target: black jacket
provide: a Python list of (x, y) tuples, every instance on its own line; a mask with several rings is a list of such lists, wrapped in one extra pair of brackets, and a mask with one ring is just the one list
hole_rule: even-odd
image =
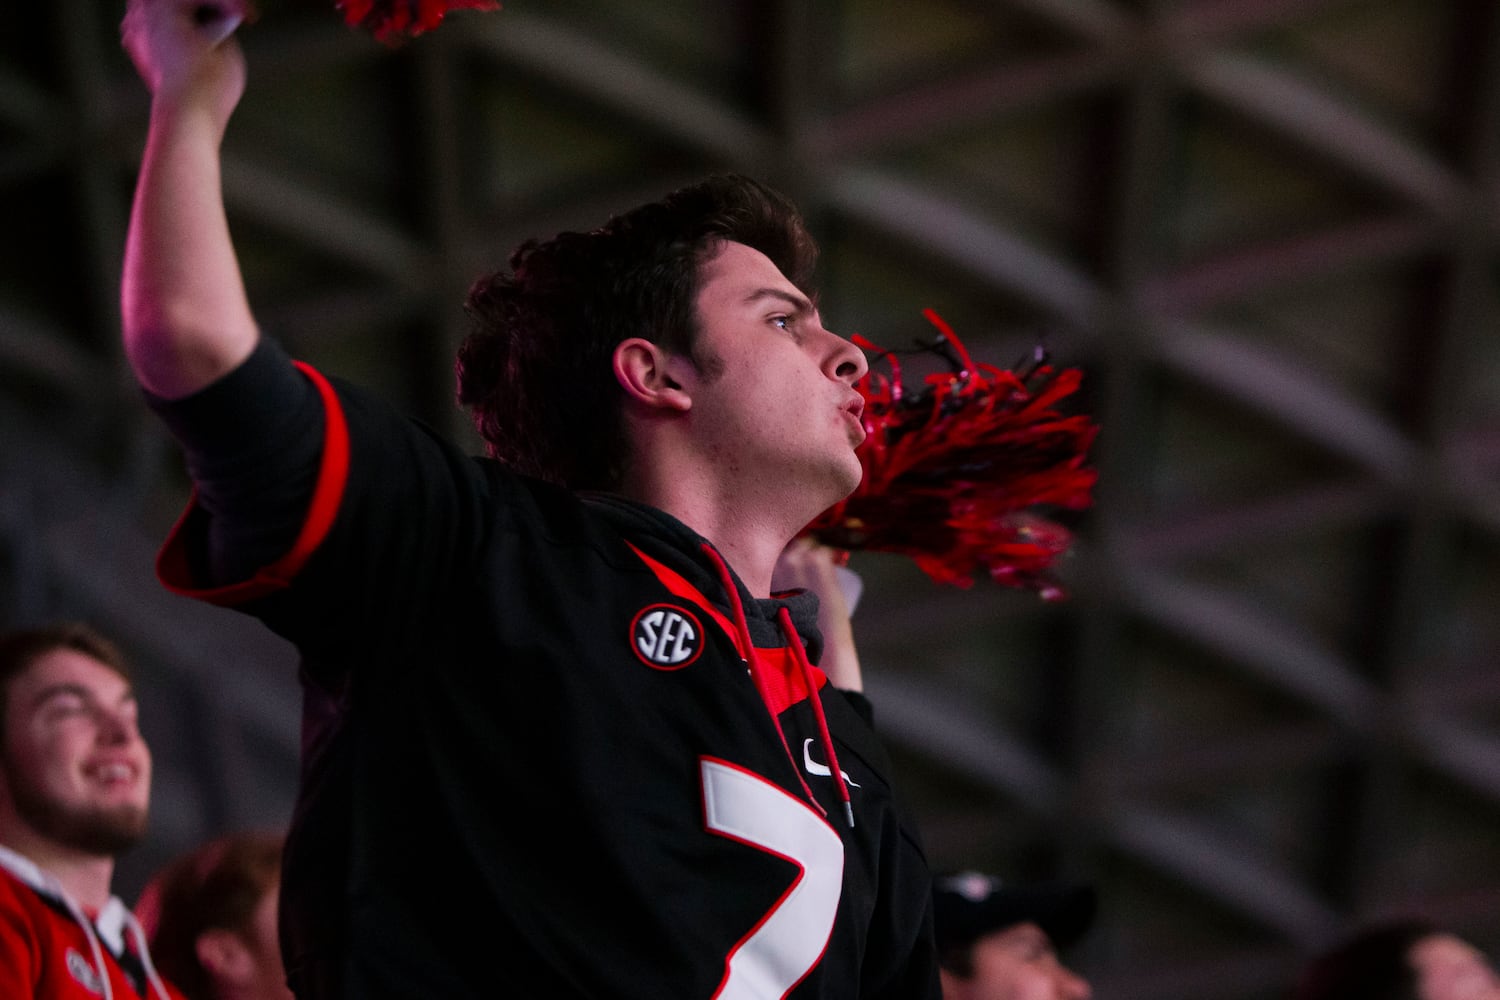
[[(775, 998), (937, 998), (927, 868), (915, 831), (892, 796), (887, 758), (860, 712), (802, 657), (818, 653), (815, 597), (754, 600), (702, 538), (663, 512), (608, 496), (580, 496), (466, 456), (358, 389), (292, 367), (276, 348), (264, 344), (243, 367), (192, 399), (158, 406), (187, 446), (200, 493), (164, 549), (158, 568), (169, 587), (255, 614), (302, 650), (305, 698), (302, 788), (285, 859), (282, 936), (287, 963), (302, 997)], [(855, 823), (846, 823), (838, 785), (846, 787)]]

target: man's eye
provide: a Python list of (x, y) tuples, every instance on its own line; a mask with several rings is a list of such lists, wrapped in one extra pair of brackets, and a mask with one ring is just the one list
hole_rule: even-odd
[(783, 315), (771, 317), (772, 323), (782, 329), (790, 329), (792, 322), (791, 317)]

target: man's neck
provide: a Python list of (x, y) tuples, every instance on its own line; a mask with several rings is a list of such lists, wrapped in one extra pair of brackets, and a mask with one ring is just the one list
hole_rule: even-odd
[(28, 859), (57, 881), (78, 904), (91, 912), (98, 912), (110, 899), (114, 861), (113, 857), (87, 853), (61, 846), (26, 829), (7, 827), (0, 831), (0, 843)]
[(679, 515), (674, 515), (692, 527), (712, 543), (753, 597), (764, 598), (769, 596), (772, 573), (777, 559), (790, 539), (781, 531), (757, 531), (729, 517), (717, 524), (710, 523), (696, 524)]
[(655, 489), (639, 484), (628, 484), (620, 492), (628, 498), (657, 508), (671, 515), (713, 544), (752, 595), (761, 598), (769, 596), (772, 572), (779, 556), (801, 525), (796, 525), (780, 510), (766, 517), (766, 505), (739, 502), (743, 497), (724, 498), (710, 493), (682, 488), (676, 482), (670, 489)]

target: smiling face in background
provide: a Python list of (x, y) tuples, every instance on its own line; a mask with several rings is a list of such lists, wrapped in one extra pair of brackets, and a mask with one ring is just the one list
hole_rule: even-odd
[(0, 747), (0, 817), (7, 828), (18, 823), (36, 836), (67, 849), (111, 857), (136, 843), (145, 832), (150, 793), (151, 757), (137, 727), (137, 706), (130, 682), (117, 671), (86, 654), (70, 648), (57, 648), (41, 654), (11, 680), (6, 688), (3, 737)]
[(727, 242), (703, 266), (697, 309), (698, 333), (693, 350), (700, 364), (682, 363), (679, 379), (689, 387), (695, 441), (720, 469), (749, 488), (806, 491), (821, 504), (808, 518), (852, 492), (863, 472), (854, 451), (865, 435), (859, 419), (863, 401), (852, 385), (868, 371), (864, 354), (850, 342), (826, 329), (813, 303), (761, 252), (739, 243)]

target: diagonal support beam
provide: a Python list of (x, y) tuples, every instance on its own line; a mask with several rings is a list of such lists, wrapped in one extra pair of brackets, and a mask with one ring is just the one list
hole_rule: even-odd
[(1160, 871), (1175, 877), (1280, 932), (1289, 939), (1314, 944), (1330, 940), (1343, 926), (1339, 915), (1297, 881), (1272, 866), (1254, 860), (1241, 845), (1228, 843), (1183, 818), (1136, 805), (1122, 810), (1108, 820), (1116, 845)]
[(293, 180), (286, 174), (226, 153), (223, 166), (225, 200), (232, 211), (241, 212), (310, 246), (367, 268), (405, 288), (423, 287), (433, 274), (434, 259), (428, 250), (386, 218), (378, 218), (325, 192), (314, 190)]
[(769, 134), (755, 122), (697, 90), (659, 72), (647, 64), (550, 19), (513, 10), (500, 17), (475, 22), (468, 37), (477, 51), (519, 68), (680, 141), (747, 169), (770, 161), (774, 145)]
[(1061, 776), (1024, 745), (969, 706), (945, 697), (928, 686), (899, 678), (895, 671), (876, 668), (866, 680), (866, 689), (875, 707), (881, 732), (937, 760), (956, 771), (1007, 794), (1040, 813), (1055, 814), (1063, 804)]
[(1124, 605), (1143, 618), (1208, 649), (1244, 668), (1256, 679), (1319, 709), (1351, 729), (1364, 732), (1377, 724), (1383, 713), (1383, 703), (1375, 689), (1344, 662), (1290, 625), (1254, 609), (1238, 597), (1213, 590), (1205, 585), (1180, 582), (1159, 571), (1123, 566), (1119, 589)]
[(1088, 277), (1069, 263), (1047, 253), (1012, 232), (983, 221), (965, 206), (895, 175), (870, 168), (849, 168), (826, 178), (822, 196), (825, 203), (869, 225), (902, 238), (927, 251), (1012, 294), (1028, 299), (1079, 329), (1085, 329), (1103, 306), (1103, 295)]
[(1152, 277), (1142, 286), (1142, 306), (1155, 312), (1184, 316), (1223, 302), (1248, 301), (1258, 294), (1308, 280), (1309, 276), (1375, 268), (1390, 264), (1410, 262), (1441, 247), (1444, 236), (1439, 225), (1428, 218), (1402, 213), (1358, 221), (1274, 242), (1251, 245), (1216, 258), (1197, 260), (1175, 272)]
[(1152, 340), (1159, 358), (1165, 366), (1251, 406), (1310, 439), (1362, 463), (1388, 483), (1402, 486), (1412, 482), (1419, 464), (1420, 451), (1401, 430), (1326, 381), (1312, 376), (1303, 366), (1273, 354), (1251, 340), (1184, 324), (1160, 326)]
[(1442, 218), (1454, 218), (1465, 203), (1463, 184), (1453, 172), (1405, 137), (1379, 125), (1359, 109), (1336, 99), (1290, 73), (1244, 55), (1217, 54), (1192, 58), (1179, 68), (1184, 78), (1200, 92), (1267, 125), (1362, 176), (1400, 194)]

